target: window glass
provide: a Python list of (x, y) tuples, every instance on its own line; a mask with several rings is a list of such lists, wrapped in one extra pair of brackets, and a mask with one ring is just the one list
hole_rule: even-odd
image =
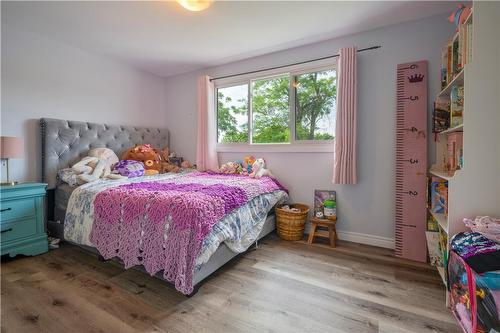
[(336, 72), (331, 68), (330, 70), (301, 74), (294, 77), (293, 87), (295, 88), (295, 126), (296, 140), (330, 140), (334, 139), (335, 123), (336, 99)]
[(276, 77), (252, 81), (252, 143), (286, 143), (290, 141), (289, 117), (289, 94), (290, 76), (286, 76)]
[(248, 84), (244, 84), (235, 86), (222, 88), (217, 89), (217, 135), (219, 143), (235, 143), (248, 142)]

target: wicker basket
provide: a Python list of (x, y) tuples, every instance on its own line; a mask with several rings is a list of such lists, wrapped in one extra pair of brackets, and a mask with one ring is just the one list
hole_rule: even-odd
[(296, 208), (300, 209), (300, 212), (292, 212), (285, 210), (280, 207), (283, 205), (276, 207), (276, 222), (277, 230), (279, 237), (285, 240), (301, 240), (303, 237), (305, 226), (305, 224), (309, 210), (309, 206), (302, 204), (295, 204), (291, 205), (288, 205), (292, 208)]

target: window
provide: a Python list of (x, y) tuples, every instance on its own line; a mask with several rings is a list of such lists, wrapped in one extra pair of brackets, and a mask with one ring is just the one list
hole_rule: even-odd
[(223, 85), (218, 82), (216, 91), (217, 97), (217, 130), (219, 147), (252, 146), (260, 146), (272, 144), (292, 146), (330, 142), (334, 139), (336, 103), (336, 72), (332, 65), (323, 68), (283, 73), (275, 73), (265, 76), (248, 78)]

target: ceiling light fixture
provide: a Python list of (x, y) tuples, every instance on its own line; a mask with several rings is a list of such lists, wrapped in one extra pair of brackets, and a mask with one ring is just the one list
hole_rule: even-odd
[(194, 12), (202, 11), (210, 7), (213, 2), (213, 0), (177, 0), (178, 3), (186, 9), (190, 11), (196, 11)]

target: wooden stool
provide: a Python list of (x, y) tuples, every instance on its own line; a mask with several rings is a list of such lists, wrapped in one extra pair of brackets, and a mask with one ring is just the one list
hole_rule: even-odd
[[(312, 244), (315, 237), (326, 238), (330, 240), (330, 246), (335, 248), (336, 244), (336, 240), (338, 239), (336, 229), (336, 219), (322, 219), (314, 217), (310, 219), (311, 224), (311, 228), (308, 239), (308, 244)], [(317, 228), (321, 227), (329, 229), (328, 231)]]

